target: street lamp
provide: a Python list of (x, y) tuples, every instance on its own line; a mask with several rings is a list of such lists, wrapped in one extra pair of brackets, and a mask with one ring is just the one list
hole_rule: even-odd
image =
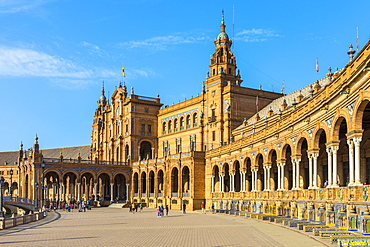
[(10, 196), (12, 201), (12, 191), (13, 193), (12, 185), (12, 181), (13, 169), (11, 169), (10, 172)]
[(42, 171), (42, 202), (43, 210), (47, 209), (46, 208), (45, 203), (44, 192), (45, 194), (44, 179), (45, 164), (43, 160), (41, 165)]
[(4, 218), (5, 216), (3, 210), (2, 211), (3, 205), (3, 190), (4, 180), (5, 180), (3, 176), (1, 177), (0, 178), (0, 218)]

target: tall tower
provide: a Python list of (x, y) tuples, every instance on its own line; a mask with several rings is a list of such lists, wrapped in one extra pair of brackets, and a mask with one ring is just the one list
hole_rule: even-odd
[(119, 164), (120, 163), (147, 159), (155, 157), (157, 142), (157, 115), (159, 110), (162, 105), (159, 98), (154, 98), (136, 95), (132, 87), (131, 94), (128, 94), (126, 86), (120, 83), (110, 98), (110, 103), (106, 99), (103, 87), (101, 96), (98, 101), (98, 106), (95, 112), (92, 128), (92, 133), (91, 156), (93, 160), (106, 161)]
[(233, 113), (231, 103), (231, 91), (237, 91), (242, 82), (240, 74), (237, 70), (236, 60), (234, 55), (231, 50), (232, 45), (232, 41), (226, 33), (226, 27), (223, 12), (222, 15), (220, 32), (214, 42), (216, 48), (215, 52), (211, 55), (209, 69), (205, 83), (206, 88), (205, 121), (205, 143), (207, 150), (218, 147), (230, 142), (231, 132), (231, 122)]

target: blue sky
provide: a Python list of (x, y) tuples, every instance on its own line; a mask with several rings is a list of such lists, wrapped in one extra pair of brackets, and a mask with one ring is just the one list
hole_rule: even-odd
[[(286, 93), (291, 93), (325, 76), (328, 66), (341, 69), (348, 61), (347, 51), (350, 43), (356, 45), (356, 26), (358, 26), (360, 49), (370, 38), (370, 20), (367, 1), (359, 0), (352, 4), (348, 1), (283, 1), (191, 0), (185, 1), (171, 0), (137, 0), (133, 1), (117, 0), (106, 1), (40, 0), (0, 0), (0, 98), (2, 102), (0, 112), (0, 151), (18, 150), (21, 140), (26, 148), (31, 147), (37, 132), (41, 149), (85, 145), (90, 145), (91, 123), (104, 80), (106, 93), (111, 94), (120, 81), (124, 80), (128, 88), (134, 87), (135, 94), (152, 97), (160, 94), (162, 103), (168, 105), (196, 96), (200, 91), (208, 69), (210, 55), (215, 51), (213, 41), (220, 31), (221, 11), (225, 11), (226, 30), (234, 42), (233, 50), (246, 87), (257, 88), (262, 85), (263, 89), (279, 92), (284, 81)], [(124, 63), (127, 77), (121, 78), (121, 64)], [(316, 57), (319, 61), (320, 73), (315, 72)]]

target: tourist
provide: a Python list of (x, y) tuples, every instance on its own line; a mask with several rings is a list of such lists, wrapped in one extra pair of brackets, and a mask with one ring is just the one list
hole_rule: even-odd
[(205, 205), (204, 201), (202, 201), (201, 205), (202, 213), (206, 214)]
[(183, 203), (183, 214), (186, 214), (186, 205), (187, 204)]
[(158, 206), (157, 213), (157, 218), (160, 218), (161, 216), (160, 206), (159, 208)]
[(164, 216), (164, 208), (162, 204), (159, 208), (160, 208), (161, 217), (162, 216)]
[(141, 202), (139, 208), (140, 206), (140, 212), (144, 211), (143, 210), (143, 206)]
[(166, 212), (166, 216), (168, 216), (169, 208), (167, 204), (165, 208)]
[(212, 203), (211, 210), (214, 215), (215, 213), (214, 205)]

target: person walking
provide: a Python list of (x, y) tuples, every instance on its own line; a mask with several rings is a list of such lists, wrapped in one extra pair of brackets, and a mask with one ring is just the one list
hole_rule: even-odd
[(183, 214), (186, 214), (186, 205), (184, 201), (183, 206)]
[(143, 210), (143, 206), (141, 202), (139, 208), (140, 206), (140, 212), (144, 211)]
[(202, 213), (206, 214), (205, 205), (204, 201), (202, 201), (201, 205)]
[(165, 208), (166, 212), (166, 216), (168, 216), (169, 208), (167, 204)]

